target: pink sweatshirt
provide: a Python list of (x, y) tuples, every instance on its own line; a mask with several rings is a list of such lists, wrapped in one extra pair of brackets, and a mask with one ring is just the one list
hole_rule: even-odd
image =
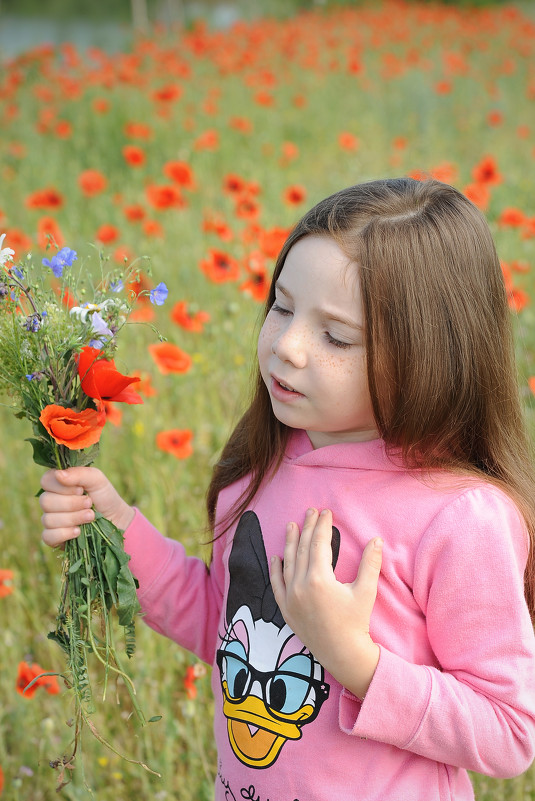
[[(219, 760), (215, 790), (216, 801), (427, 801), (474, 798), (466, 769), (506, 778), (524, 772), (534, 759), (535, 721), (535, 639), (523, 594), (523, 574), (527, 553), (527, 533), (516, 507), (506, 495), (491, 485), (438, 472), (424, 480), (387, 458), (382, 440), (335, 445), (313, 450), (306, 432), (295, 431), (280, 469), (263, 487), (238, 524), (216, 541), (210, 570), (199, 559), (187, 557), (181, 544), (158, 533), (139, 512), (126, 532), (126, 549), (132, 556), (131, 567), (140, 584), (139, 595), (147, 623), (213, 665), (212, 684), (215, 697), (215, 733)], [(378, 595), (371, 621), (371, 636), (381, 647), (380, 660), (365, 700), (361, 702), (327, 673), (285, 624), (271, 592), (268, 567), (271, 554), (283, 555), (286, 522), (302, 522), (308, 505), (333, 510), (333, 557), (336, 577), (342, 582), (353, 582), (365, 543), (379, 534), (385, 541)], [(218, 521), (243, 491), (245, 480), (223, 490), (218, 501)]]

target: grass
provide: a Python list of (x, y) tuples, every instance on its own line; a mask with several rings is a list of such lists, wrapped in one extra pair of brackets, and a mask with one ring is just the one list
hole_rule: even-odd
[[(194, 368), (186, 375), (159, 375), (146, 349), (155, 336), (149, 328), (134, 325), (123, 340), (118, 367), (148, 372), (158, 393), (142, 406), (124, 408), (121, 427), (106, 426), (99, 463), (129, 502), (137, 504), (160, 529), (184, 542), (190, 552), (207, 557), (203, 501), (211, 467), (247, 399), (260, 304), (239, 289), (248, 276), (244, 263), (261, 249), (263, 232), (291, 226), (307, 206), (345, 185), (381, 175), (440, 170), (461, 190), (474, 182), (473, 171), (485, 156), (492, 157), (500, 181), (489, 185), (486, 211), (503, 262), (526, 264), (528, 272), (512, 271), (513, 289), (526, 291), (525, 306), (514, 312), (521, 386), (530, 421), (534, 406), (528, 379), (535, 374), (535, 319), (532, 305), (535, 238), (528, 223), (515, 229), (498, 223), (505, 208), (516, 207), (529, 219), (535, 217), (532, 182), (535, 31), (530, 5), (492, 7), (485, 11), (394, 4), (310, 13), (282, 22), (259, 20), (218, 33), (199, 27), (187, 33), (159, 34), (133, 44), (129, 52), (112, 57), (63, 47), (49, 54), (35, 51), (3, 67), (0, 94), (0, 230), (8, 231), (6, 246), (24, 237), (37, 254), (38, 222), (48, 215), (57, 222), (67, 245), (95, 262), (95, 244), (113, 264), (122, 245), (135, 257), (150, 255), (155, 282), (164, 280), (171, 296), (154, 321), (162, 333), (193, 356)], [(23, 697), (14, 690), (18, 662), (32, 659), (48, 670), (62, 670), (61, 653), (45, 636), (52, 627), (60, 582), (58, 555), (40, 543), (40, 510), (35, 497), (42, 469), (33, 464), (24, 426), (2, 407), (0, 568), (14, 570), (13, 594), (0, 599), (0, 763), (6, 779), (2, 797), (9, 801), (56, 799), (56, 778), (48, 763), (63, 753), (68, 743), (69, 695)], [(146, 715), (164, 715), (162, 720), (138, 731), (128, 721), (128, 704), (118, 707), (113, 693), (94, 719), (96, 727), (121, 750), (163, 774), (161, 780), (107, 751), (88, 735), (84, 741), (86, 776), (76, 771), (61, 796), (73, 801), (89, 798), (86, 782), (100, 801), (125, 801), (132, 798), (197, 800), (211, 799), (215, 760), (211, 731), (211, 698), (208, 674), (196, 681), (197, 697), (190, 698), (183, 680), (196, 659), (140, 624), (132, 671)], [(161, 170), (172, 159), (187, 162), (195, 177), (195, 189), (182, 189), (185, 207), (153, 208), (146, 194), (146, 185), (170, 183)], [(516, 781), (475, 778), (480, 801), (535, 799), (532, 770)], [(219, 285), (208, 280), (198, 266), (213, 247), (241, 260), (241, 279)], [(194, 454), (182, 462), (154, 447), (157, 431), (178, 427), (194, 431)], [(202, 333), (185, 332), (169, 319), (170, 308), (181, 299), (212, 317)], [(248, 196), (259, 205), (256, 219), (235, 216), (235, 199), (223, 189), (227, 175), (236, 174), (249, 185)], [(99, 170), (107, 180), (105, 191), (89, 197), (79, 188), (78, 176), (86, 169)], [(129, 222), (123, 210), (137, 203), (160, 227), (160, 236), (149, 236), (141, 222)], [(32, 192), (51, 187), (62, 196), (62, 205), (50, 208), (30, 207)], [(143, 148), (146, 163), (135, 169), (124, 160), (122, 149), (128, 143)], [(203, 223), (220, 214), (233, 234), (226, 242)], [(300, 206), (287, 205), (282, 197), (289, 186), (303, 187), (307, 197)], [(118, 228), (118, 240), (105, 246), (94, 238), (103, 223)], [(129, 122), (149, 124), (150, 138), (135, 138), (124, 132)], [(155, 89), (176, 85), (182, 94), (177, 100), (154, 100)], [(205, 131), (216, 131), (219, 141), (212, 150), (202, 144)], [(345, 133), (355, 136), (354, 147), (342, 147), (338, 137)], [(266, 272), (272, 270), (273, 257), (264, 256)]]

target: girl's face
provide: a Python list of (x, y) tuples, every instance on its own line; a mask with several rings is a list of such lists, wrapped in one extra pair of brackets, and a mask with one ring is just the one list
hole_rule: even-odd
[(331, 237), (307, 236), (296, 243), (290, 250), (276, 284), (276, 298), (260, 332), (258, 354), (261, 374), (269, 392), (274, 413), (278, 420), (288, 427), (306, 429), (314, 448), (342, 442), (365, 441), (379, 437), (373, 415), (367, 380), (362, 307), (357, 271)]

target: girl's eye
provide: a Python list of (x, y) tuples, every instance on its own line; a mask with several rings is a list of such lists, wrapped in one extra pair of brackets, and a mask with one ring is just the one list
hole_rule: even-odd
[(290, 315), (292, 312), (280, 306), (279, 306), (277, 302), (274, 302), (271, 308), (271, 311), (274, 311), (284, 316)]
[(346, 349), (352, 347), (352, 343), (342, 341), (338, 340), (332, 336), (329, 332), (325, 332), (325, 336), (328, 342), (334, 346), (342, 349)]

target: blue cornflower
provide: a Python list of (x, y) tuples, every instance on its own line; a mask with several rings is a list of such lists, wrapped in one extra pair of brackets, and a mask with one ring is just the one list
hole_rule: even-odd
[(122, 291), (124, 287), (124, 282), (120, 279), (116, 280), (118, 281), (111, 282), (110, 287), (110, 288), (113, 292), (117, 293)]
[(168, 295), (168, 289), (164, 282), (160, 282), (155, 288), (150, 291), (150, 300), (152, 304), (159, 305), (163, 305)]
[(64, 268), (72, 266), (73, 262), (77, 259), (77, 252), (67, 247), (64, 247), (50, 259), (43, 258), (42, 263), (43, 265), (52, 269), (54, 276), (58, 278), (62, 276)]
[(15, 275), (20, 281), (24, 280), (24, 275), (22, 270), (18, 268), (14, 267), (11, 268), (11, 273)]
[(27, 331), (35, 333), (41, 328), (42, 322), (41, 315), (37, 313), (33, 313), (27, 317), (23, 324), (23, 326)]

